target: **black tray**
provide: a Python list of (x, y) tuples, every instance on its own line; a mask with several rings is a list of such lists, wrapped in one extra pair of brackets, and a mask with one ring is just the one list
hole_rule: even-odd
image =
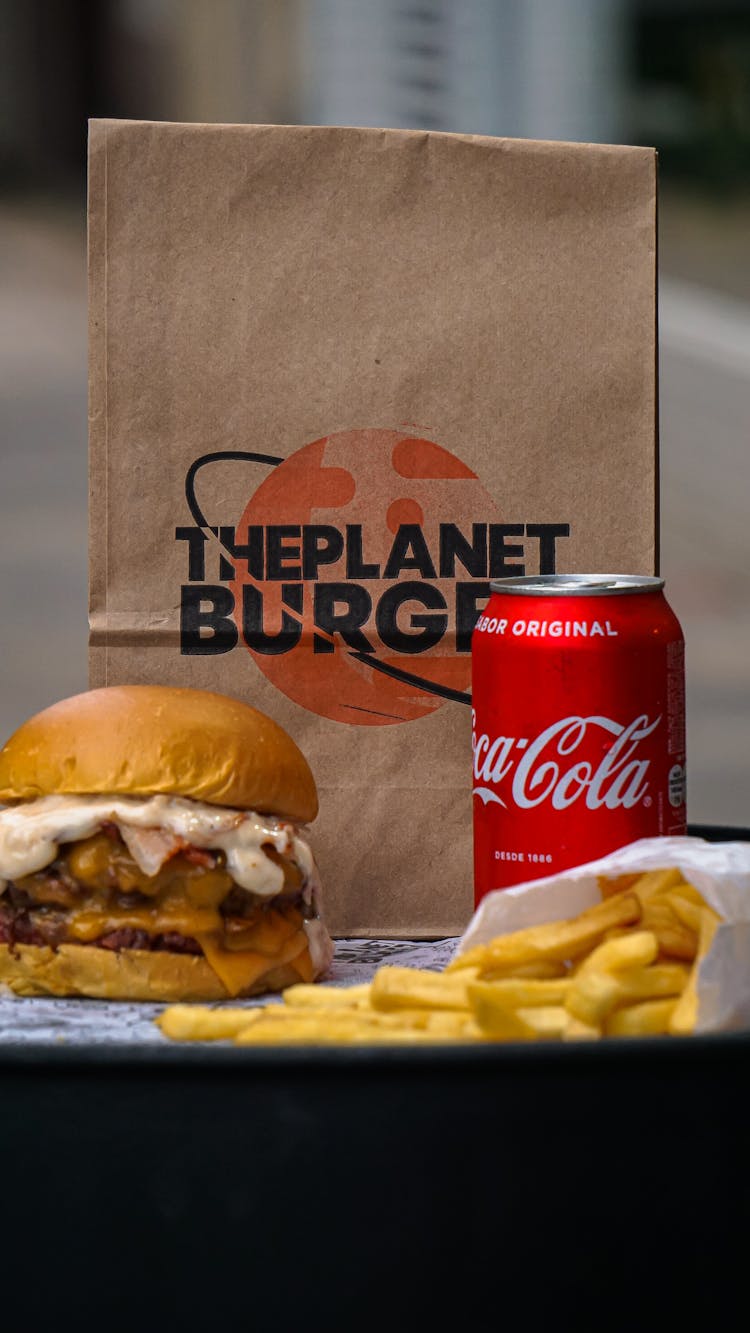
[[(597, 1045), (273, 1050), (204, 1046), (66, 1048), (52, 1044), (0, 1048), (0, 1121), (4, 1151), (3, 1311), (32, 1330), (54, 1328), (64, 1315), (93, 1328), (181, 1330), (221, 1325), (279, 1330), (438, 1329), (455, 1320), (468, 1329), (501, 1329), (511, 1318), (523, 1328), (624, 1328), (730, 1327), (744, 1300), (750, 1156), (744, 1081), (750, 1070), (750, 1033), (680, 1039), (615, 1041)], [(696, 826), (689, 831), (714, 839), (750, 838), (748, 831)]]

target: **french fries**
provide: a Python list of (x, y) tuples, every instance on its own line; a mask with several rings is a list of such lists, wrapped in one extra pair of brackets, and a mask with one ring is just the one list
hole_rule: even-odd
[(467, 986), (477, 973), (474, 969), (467, 969), (466, 973), (459, 976), (450, 976), (429, 971), (395, 966), (383, 966), (376, 973), (370, 987), (370, 1003), (376, 1010), (389, 1011), (404, 1008), (418, 1008), (465, 1011), (468, 1007)]
[(599, 880), (602, 901), (571, 918), (539, 924), (499, 936), (456, 957), (443, 972), (384, 965), (377, 970), (371, 982), (347, 987), (298, 983), (283, 992), (280, 1001), (249, 1007), (208, 1008), (194, 1005), (171, 1005), (155, 1020), (165, 1035), (174, 1040), (230, 1040), (241, 1046), (296, 1045), (400, 1045), (461, 1042), (577, 1041), (657, 1035), (686, 1035), (694, 1030), (698, 1007), (697, 974), (721, 920), (676, 868)]
[(485, 946), (480, 945), (448, 963), (447, 972), (478, 966), (483, 975), (490, 973), (500, 975), (512, 973), (517, 966), (540, 961), (563, 961), (578, 957), (600, 942), (610, 928), (632, 925), (640, 920), (641, 909), (636, 895), (631, 892), (626, 893), (607, 899), (573, 918), (523, 929), (498, 937)]

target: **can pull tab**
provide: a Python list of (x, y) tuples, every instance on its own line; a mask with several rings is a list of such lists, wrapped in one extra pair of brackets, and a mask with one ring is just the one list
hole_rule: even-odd
[(603, 589), (614, 588), (617, 586), (617, 580), (604, 578), (599, 579), (588, 576), (582, 576), (580, 581), (573, 579), (562, 579), (555, 584), (556, 588), (562, 589), (579, 590), (584, 582), (586, 587), (594, 587)]

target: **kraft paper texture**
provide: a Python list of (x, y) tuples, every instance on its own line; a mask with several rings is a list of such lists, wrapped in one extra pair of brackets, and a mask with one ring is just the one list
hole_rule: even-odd
[(520, 141), (409, 131), (95, 121), (90, 126), (89, 195), (90, 331), (90, 561), (91, 685), (161, 682), (220, 690), (250, 702), (285, 725), (307, 755), (318, 783), (321, 811), (311, 831), (334, 935), (424, 939), (460, 935), (472, 911), (470, 634), (492, 578), (524, 572), (656, 572), (656, 158), (651, 149)]

